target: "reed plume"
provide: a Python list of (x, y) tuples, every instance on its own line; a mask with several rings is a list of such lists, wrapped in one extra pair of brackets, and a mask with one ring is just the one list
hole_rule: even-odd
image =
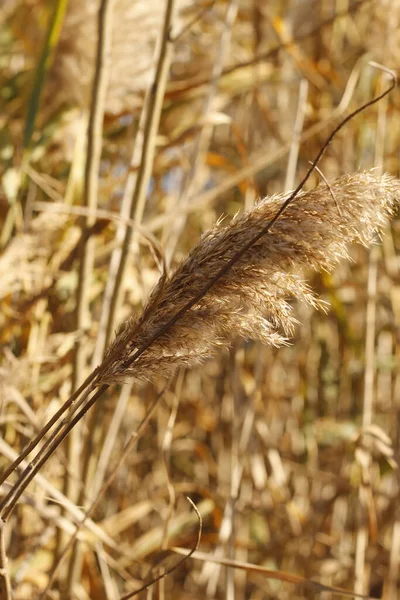
[[(195, 365), (209, 358), (218, 346), (225, 346), (235, 334), (276, 346), (286, 342), (296, 323), (289, 300), (294, 298), (315, 306), (321, 304), (301, 276), (302, 269), (329, 270), (341, 259), (348, 257), (347, 248), (349, 243), (356, 240), (366, 245), (372, 242), (376, 233), (384, 226), (400, 194), (400, 181), (388, 175), (378, 176), (372, 170), (339, 177), (329, 186), (321, 184), (311, 191), (299, 193), (270, 231), (255, 243), (202, 295), (201, 293), (226, 265), (261, 232), (283, 204), (288, 195), (278, 195), (264, 199), (250, 210), (234, 217), (228, 225), (217, 224), (202, 236), (200, 242), (180, 264), (171, 276), (163, 276), (151, 295), (142, 315), (138, 319), (131, 318), (122, 324), (108, 350), (104, 369), (100, 368), (99, 381), (107, 383), (128, 378), (150, 379), (157, 375), (169, 375), (178, 367)], [(169, 327), (165, 327), (179, 312), (183, 313)], [(185, 310), (198, 296), (196, 302)]]

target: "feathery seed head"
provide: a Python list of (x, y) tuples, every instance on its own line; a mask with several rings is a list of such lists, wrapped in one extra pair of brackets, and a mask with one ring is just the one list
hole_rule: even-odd
[[(347, 257), (347, 245), (355, 239), (366, 245), (372, 242), (375, 234), (384, 226), (400, 195), (400, 181), (388, 175), (378, 176), (373, 170), (339, 177), (328, 187), (324, 182), (311, 191), (299, 193), (272, 228), (249, 248), (223, 276), (217, 277), (221, 269), (255, 238), (275, 215), (288, 195), (278, 195), (265, 199), (248, 211), (237, 216), (226, 226), (216, 225), (203, 235), (199, 243), (180, 264), (172, 275), (159, 283), (153, 292), (142, 315), (137, 319), (130, 319), (121, 325), (107, 353), (108, 365), (99, 376), (100, 382), (109, 383), (129, 377), (151, 379), (157, 375), (170, 375), (177, 367), (198, 364), (211, 356), (217, 347), (227, 345), (234, 334), (275, 346), (285, 343), (287, 335), (292, 334), (296, 321), (287, 300), (294, 298), (316, 306), (321, 304), (300, 276), (303, 269), (329, 270), (341, 259)], [(201, 292), (216, 279), (206, 293)], [(332, 200), (332, 193), (338, 205)]]

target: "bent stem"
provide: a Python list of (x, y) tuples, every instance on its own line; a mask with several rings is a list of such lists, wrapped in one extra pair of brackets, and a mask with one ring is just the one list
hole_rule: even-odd
[[(92, 392), (98, 387), (97, 383), (102, 371), (108, 367), (112, 362), (117, 354), (123, 349), (118, 345), (113, 353), (112, 353), (97, 367), (93, 371), (80, 386), (53, 416), (26, 448), (11, 464), (6, 470), (0, 480), (0, 486), (7, 478), (34, 449), (62, 415), (70, 408), (70, 412), (69, 419), (74, 414)], [(24, 483), (25, 479), (32, 470), (36, 473), (39, 469), (34, 468), (38, 461), (54, 438), (69, 421), (66, 416), (61, 422), (51, 436), (48, 441), (38, 454), (27, 466), (16, 483), (11, 487), (9, 492), (0, 505), (0, 518), (5, 519), (5, 510), (8, 516), (11, 512), (7, 508), (12, 498)], [(110, 386), (106, 384), (101, 386), (102, 393)], [(75, 401), (81, 396), (79, 402)], [(22, 492), (17, 495), (19, 499)], [(96, 394), (97, 399), (100, 395)], [(23, 490), (26, 488), (25, 484)]]
[[(9, 466), (0, 477), (0, 485), (2, 485), (7, 479), (18, 467), (23, 460), (29, 455), (58, 420), (68, 409), (72, 409), (75, 402), (82, 392), (92, 384), (99, 371), (99, 367), (97, 367), (86, 379), (82, 384), (70, 397), (54, 415), (44, 427), (40, 431), (37, 435), (20, 454)], [(0, 515), (3, 508), (3, 502), (0, 505)]]

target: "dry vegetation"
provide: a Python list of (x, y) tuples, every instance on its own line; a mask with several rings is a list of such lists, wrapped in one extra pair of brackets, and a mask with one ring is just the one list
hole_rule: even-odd
[[(136, 596), (142, 598), (189, 600), (329, 599), (347, 597), (331, 587), (346, 589), (354, 596), (396, 600), (400, 591), (400, 519), (398, 462), (400, 458), (400, 389), (398, 347), (400, 320), (400, 231), (395, 212), (399, 196), (400, 100), (397, 89), (344, 125), (302, 191), (265, 236), (265, 227), (304, 176), (327, 136), (348, 113), (382, 93), (389, 85), (384, 72), (367, 64), (370, 59), (396, 71), (400, 60), (400, 2), (396, 0), (303, 0), (298, 2), (254, 0), (4, 0), (0, 5), (1, 114), (0, 263), (0, 511), (5, 523), (0, 529), (0, 599), (111, 600), (128, 597), (154, 579), (160, 579)], [(381, 230), (382, 243), (365, 248)]]

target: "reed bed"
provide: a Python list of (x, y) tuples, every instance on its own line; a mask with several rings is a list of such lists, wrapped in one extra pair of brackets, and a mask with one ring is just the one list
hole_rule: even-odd
[[(398, 333), (400, 314), (397, 208), (400, 196), (398, 94), (384, 70), (368, 63), (372, 60), (395, 72), (398, 67), (400, 3), (381, 1), (264, 2), (260, 0), (173, 1), (16, 0), (1, 4), (0, 46), (2, 101), (0, 224), (0, 426), (0, 598), (19, 600), (35, 598), (111, 600), (125, 598), (260, 600), (356, 597), (394, 599), (399, 595), (399, 396)], [(367, 107), (338, 130), (316, 169), (309, 168), (331, 131), (362, 104)]]

